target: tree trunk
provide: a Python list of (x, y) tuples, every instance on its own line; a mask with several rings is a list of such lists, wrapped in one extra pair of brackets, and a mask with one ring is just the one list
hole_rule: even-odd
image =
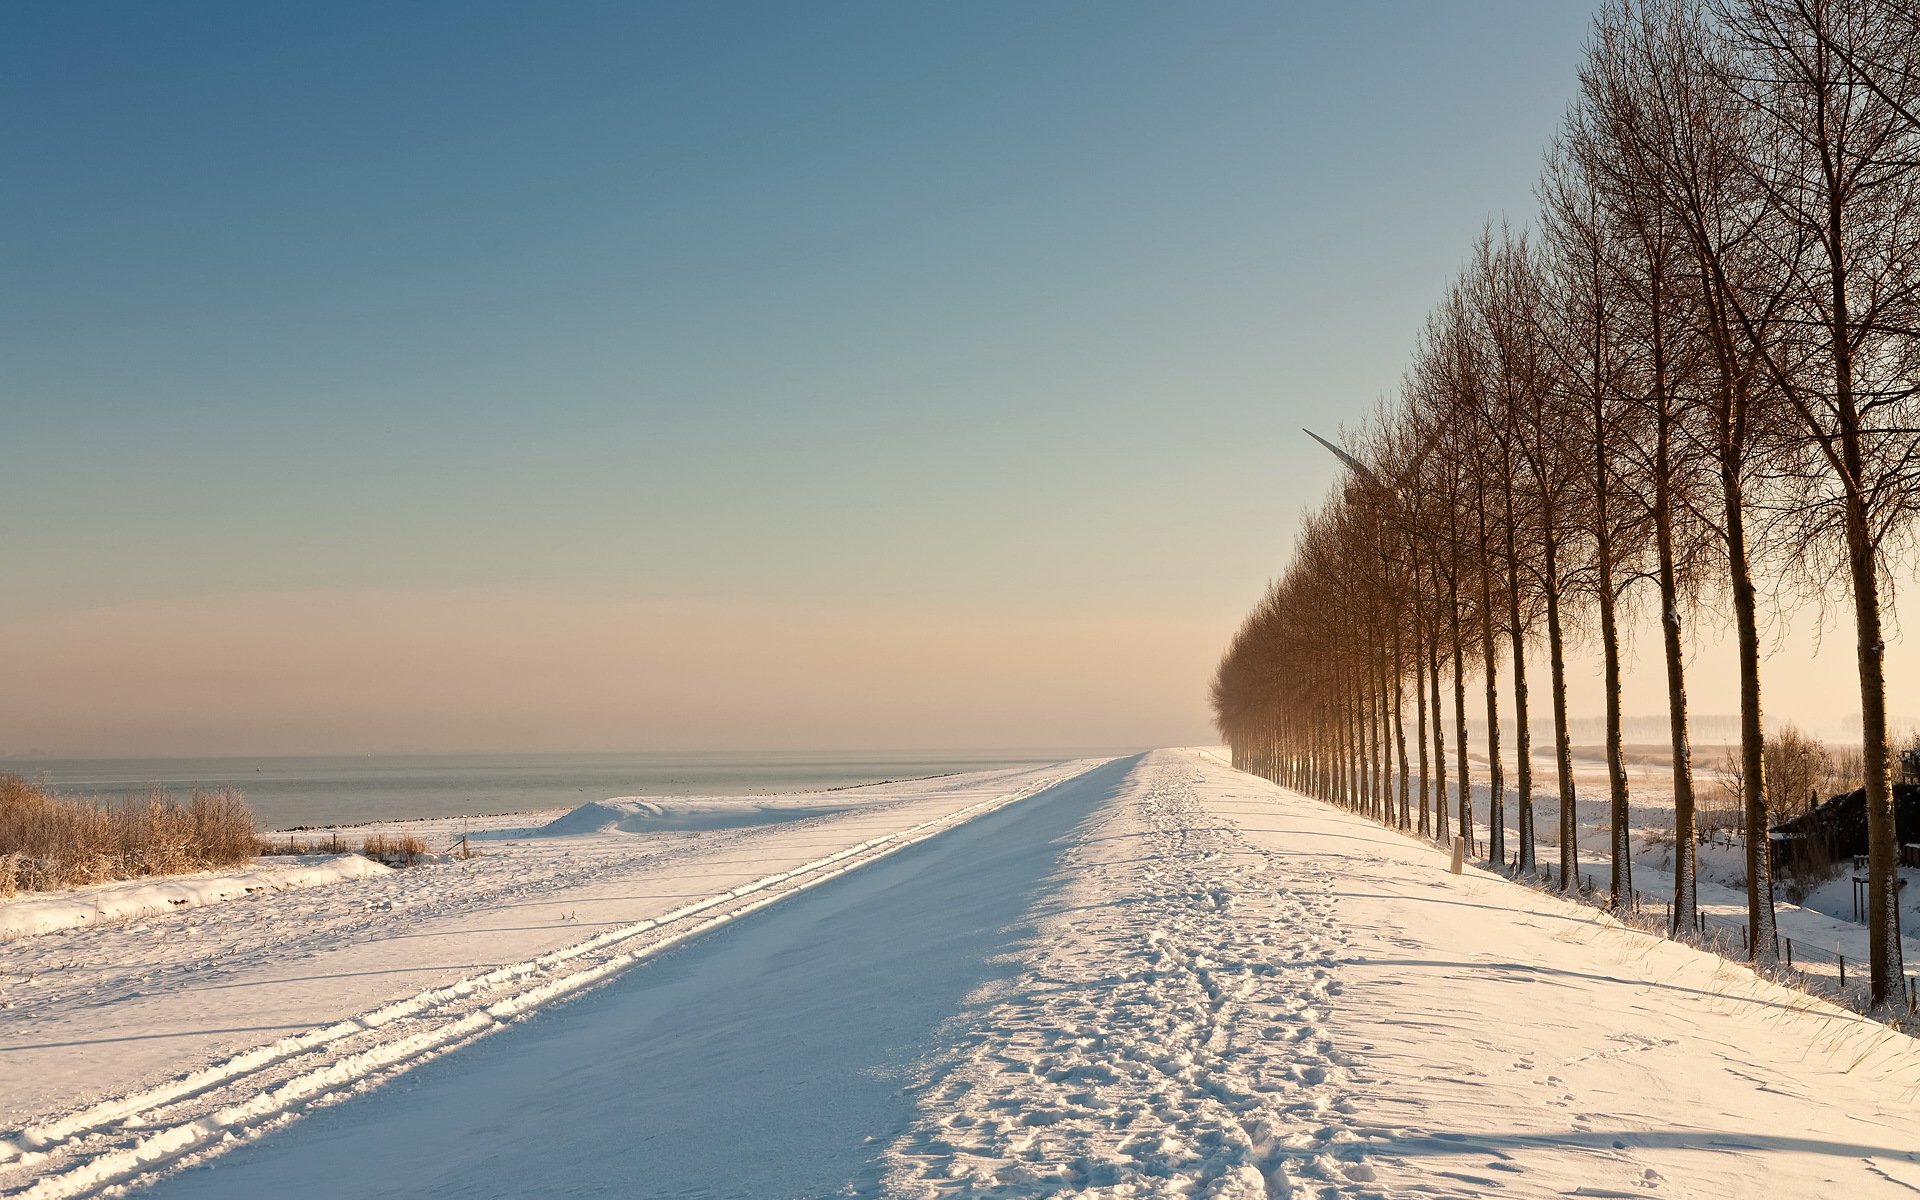
[(1404, 646), (1402, 622), (1398, 619), (1397, 605), (1392, 644), (1392, 716), (1398, 763), (1398, 792), (1399, 812), (1397, 824), (1403, 830), (1410, 826), (1409, 798), (1410, 788), (1406, 735), (1404, 719)]
[(1776, 926), (1772, 892), (1769, 813), (1767, 805), (1757, 600), (1748, 559), (1744, 521), (1744, 496), (1735, 457), (1723, 451), (1721, 466), (1731, 593), (1735, 610), (1741, 689), (1741, 754), (1749, 919), (1749, 954), (1754, 961), (1771, 961), (1776, 955)]
[(1439, 646), (1437, 636), (1428, 641), (1428, 684), (1430, 691), (1430, 706), (1433, 716), (1432, 732), (1434, 751), (1434, 763), (1432, 836), (1439, 842), (1444, 843), (1448, 840), (1447, 772), (1445, 753)]
[(1413, 656), (1416, 675), (1415, 687), (1418, 764), (1418, 833), (1424, 837), (1430, 833), (1429, 786), (1430, 774), (1427, 717), (1427, 653), (1424, 626), (1416, 616)]
[(1519, 594), (1519, 575), (1512, 486), (1502, 485), (1506, 496), (1506, 540), (1510, 637), (1514, 678), (1517, 807), (1518, 869), (1524, 873), (1533, 870), (1535, 863), (1528, 680), (1526, 668), (1524, 628), (1522, 624)]
[(1393, 761), (1389, 741), (1393, 720), (1390, 710), (1392, 699), (1388, 676), (1389, 668), (1388, 653), (1384, 638), (1376, 636), (1373, 656), (1375, 665), (1375, 742), (1377, 762), (1376, 773), (1378, 819), (1390, 822), (1392, 810)]
[[(1696, 824), (1681, 619), (1677, 583), (1673, 527), (1674, 504), (1671, 491), (1673, 420), (1666, 386), (1664, 352), (1658, 332), (1654, 339), (1656, 434), (1653, 508), (1672, 751), (1675, 817), (1674, 840), (1674, 892), (1670, 914), (1672, 931), (1692, 930), (1697, 923)], [(1656, 298), (1655, 321), (1659, 321), (1659, 303)]]
[[(1484, 499), (1482, 494), (1479, 525), (1481, 554), (1480, 567), (1483, 665), (1485, 676), (1485, 693), (1488, 724), (1487, 741), (1489, 765), (1490, 811), (1487, 849), (1489, 862), (1497, 868), (1504, 863), (1504, 782), (1500, 748), (1500, 727), (1495, 626), (1492, 617), (1492, 587)], [(1462, 827), (1468, 826), (1470, 818), (1463, 812)], [(1462, 804), (1471, 804), (1469, 797)]]
[(1565, 658), (1561, 623), (1556, 530), (1550, 501), (1544, 515), (1546, 536), (1544, 589), (1546, 602), (1557, 779), (1559, 798), (1559, 886), (1563, 892), (1576, 885), (1578, 876), (1578, 822), (1576, 789), (1573, 780), (1567, 710)]
[(1621, 670), (1616, 612), (1617, 595), (1613, 575), (1612, 539), (1605, 425), (1600, 409), (1605, 401), (1595, 393), (1596, 556), (1598, 603), (1603, 654), (1606, 725), (1606, 752), (1609, 780), (1610, 856), (1610, 906), (1617, 911), (1632, 901), (1629, 807), (1622, 738)]
[(1357, 811), (1364, 811), (1371, 787), (1369, 775), (1369, 748), (1367, 742), (1367, 690), (1357, 670), (1351, 678), (1351, 719), (1353, 730), (1353, 787), (1350, 797), (1350, 806)]
[[(1868, 903), (1870, 991), (1872, 1003), (1884, 1003), (1900, 990), (1904, 969), (1898, 905), (1898, 867), (1894, 805), (1886, 731), (1884, 651), (1874, 549), (1867, 531), (1865, 506), (1848, 497), (1847, 529), (1858, 642), (1858, 662), (1862, 704), (1866, 802), (1868, 822)], [(1905, 1007), (1903, 997), (1894, 1007)]]
[(1343, 808), (1349, 805), (1349, 791), (1348, 784), (1353, 763), (1350, 747), (1352, 730), (1349, 702), (1343, 699), (1336, 712), (1337, 724), (1337, 741), (1333, 749), (1336, 758), (1332, 764), (1334, 776), (1334, 794), (1336, 803)]
[(1472, 850), (1473, 834), (1468, 757), (1467, 721), (1465, 708), (1466, 696), (1463, 638), (1459, 623), (1456, 591), (1453, 627), (1453, 662), (1454, 706), (1456, 722), (1458, 821), (1456, 835), (1466, 839), (1470, 854)]
[(1385, 777), (1385, 717), (1380, 678), (1384, 674), (1377, 654), (1372, 654), (1372, 659), (1375, 670), (1367, 680), (1367, 701), (1369, 748), (1370, 790), (1366, 798), (1368, 816), (1378, 819), (1387, 785)]

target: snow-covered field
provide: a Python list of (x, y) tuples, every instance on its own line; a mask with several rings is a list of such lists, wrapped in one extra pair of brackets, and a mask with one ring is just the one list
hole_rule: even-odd
[(657, 815), (638, 802), (593, 815), (590, 834), (536, 835), (536, 822), (491, 830), (483, 857), (0, 945), (10, 1003), (0, 1043), (2, 1195), (84, 1196), (163, 1170), (155, 1189), (180, 1196), (497, 1195), (1315, 1197), (1446, 1195), (1897, 1196), (1920, 1191), (1920, 1043), (1699, 951), (1620, 927), (1601, 913), (1473, 870), (1454, 877), (1439, 851), (1239, 772), (1200, 750), (835, 793), (839, 811), (750, 823), (685, 815), (703, 831), (622, 832)]

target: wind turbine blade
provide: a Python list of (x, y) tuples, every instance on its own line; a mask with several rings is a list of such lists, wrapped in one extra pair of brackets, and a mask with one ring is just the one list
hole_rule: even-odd
[(1385, 485), (1372, 470), (1337, 445), (1308, 429), (1302, 428), (1304, 432), (1336, 456), (1365, 482), (1375, 487), (1386, 489)]

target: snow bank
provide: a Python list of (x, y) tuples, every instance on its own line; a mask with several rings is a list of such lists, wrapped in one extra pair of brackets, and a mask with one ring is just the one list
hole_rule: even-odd
[[(250, 1049), (150, 1085), (0, 1130), (0, 1194), (20, 1200), (75, 1200), (132, 1186), (165, 1169), (202, 1162), (354, 1091), (366, 1090), (424, 1062), (502, 1029), (541, 1006), (593, 986), (651, 956), (1052, 787), (1092, 765), (1080, 762), (1014, 775), (1012, 791), (999, 774), (986, 774), (962, 806), (944, 800), (930, 807), (861, 805), (853, 820), (877, 818), (883, 827), (839, 825), (837, 833), (871, 833), (857, 843), (821, 846), (814, 836), (793, 837), (793, 848), (808, 847), (813, 856), (795, 862), (791, 854), (772, 872), (627, 924), (606, 926), (580, 940), (525, 960), (501, 963)], [(337, 975), (308, 981), (338, 989)], [(325, 1178), (318, 1194), (340, 1194)]]
[(0, 902), (0, 940), (33, 936), (59, 930), (215, 903), (255, 893), (296, 889), (386, 873), (391, 869), (358, 855), (313, 855), (257, 864), (244, 869), (112, 882), (51, 893), (36, 893)]
[(623, 797), (585, 804), (542, 827), (537, 833), (548, 836), (570, 836), (607, 833), (646, 833), (730, 829), (777, 823), (843, 812), (854, 806), (846, 803), (808, 803), (786, 798), (770, 800), (743, 798), (657, 798)]

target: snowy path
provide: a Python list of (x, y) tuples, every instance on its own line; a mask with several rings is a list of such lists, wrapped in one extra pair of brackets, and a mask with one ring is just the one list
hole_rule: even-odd
[(1150, 759), (1068, 853), (1068, 879), (1032, 939), (1022, 974), (976, 999), (946, 1054), (929, 1057), (915, 1127), (889, 1148), (889, 1192), (906, 1196), (1299, 1197), (1436, 1196), (1911, 1196), (1920, 1189), (1920, 1048), (1912, 1041), (1694, 950), (1620, 928), (1599, 914), (1476, 872), (1451, 877), (1439, 852), (1196, 755), (1161, 752)]
[(873, 1176), (871, 1137), (897, 1132), (911, 1115), (897, 1074), (971, 990), (1007, 969), (991, 961), (1011, 947), (1011, 931), (1055, 872), (1058, 843), (1111, 796), (1133, 760), (1121, 760), (928, 841), (667, 956), (508, 1033), (419, 1070), (385, 1091), (310, 1115), (280, 1138), (261, 1142), (162, 1183), (158, 1196), (298, 1199), (348, 1195), (503, 1196), (616, 1194), (638, 1196), (824, 1196)]
[[(602, 981), (666, 947), (832, 880), (1049, 788), (1089, 768), (1084, 761), (1030, 771), (992, 772), (878, 788), (838, 815), (675, 837), (546, 837), (518, 847), (505, 842), (480, 863), (495, 886), (471, 886), (467, 863), (235, 903), (225, 912), (167, 914), (176, 931), (223, 927), (236, 942), (155, 938), (152, 923), (84, 930), (5, 946), (30, 957), (53, 943), (87, 969), (57, 974), (0, 1028), (0, 1101), (29, 1115), (0, 1134), (0, 1195), (50, 1199), (87, 1194), (213, 1152), (505, 1027), (547, 1003)], [(325, 935), (370, 919), (367, 910), (395, 895), (349, 891), (395, 882), (409, 876), (420, 913), (391, 915), (372, 935), (334, 941)], [(509, 907), (544, 909), (545, 919), (505, 925), (475, 899), (505, 890)], [(84, 1104), (32, 1107), (31, 1097), (65, 1093), (88, 1097)], [(276, 928), (311, 915), (322, 936), (300, 923), (276, 941)], [(240, 1035), (225, 1055), (207, 1056), (203, 1047)], [(155, 1061), (179, 1064), (157, 1078), (143, 1066)], [(33, 1034), (51, 1027), (71, 1036), (41, 1040)], [(439, 888), (452, 902), (432, 902), (436, 869)], [(573, 863), (583, 852), (596, 859), (584, 871)]]
[(1453, 877), (1440, 852), (1187, 751), (1162, 751), (1094, 769), (773, 906), (368, 1092), (365, 1076), (301, 1108), (303, 1120), (158, 1183), (166, 1196), (511, 1195), (1314, 1198), (1393, 1196), (1911, 1196), (1920, 1191), (1920, 1044), (1688, 947), (1621, 928), (1599, 913), (1473, 870)]
[[(133, 1088), (159, 1084), (228, 1055), (347, 1018), (494, 967), (524, 962), (853, 846), (972, 806), (1036, 790), (1091, 765), (1079, 763), (878, 785), (833, 794), (849, 806), (841, 813), (743, 828), (637, 835), (534, 836), (527, 814), (484, 823), (481, 857), (312, 888), (160, 914), (147, 919), (0, 943), (0, 1141), (11, 1127)], [(457, 838), (467, 823), (458, 820), (386, 825), (388, 831), (419, 833), (437, 847)], [(8, 1185), (0, 1146), (0, 1195)], [(531, 814), (536, 826), (561, 814)]]

